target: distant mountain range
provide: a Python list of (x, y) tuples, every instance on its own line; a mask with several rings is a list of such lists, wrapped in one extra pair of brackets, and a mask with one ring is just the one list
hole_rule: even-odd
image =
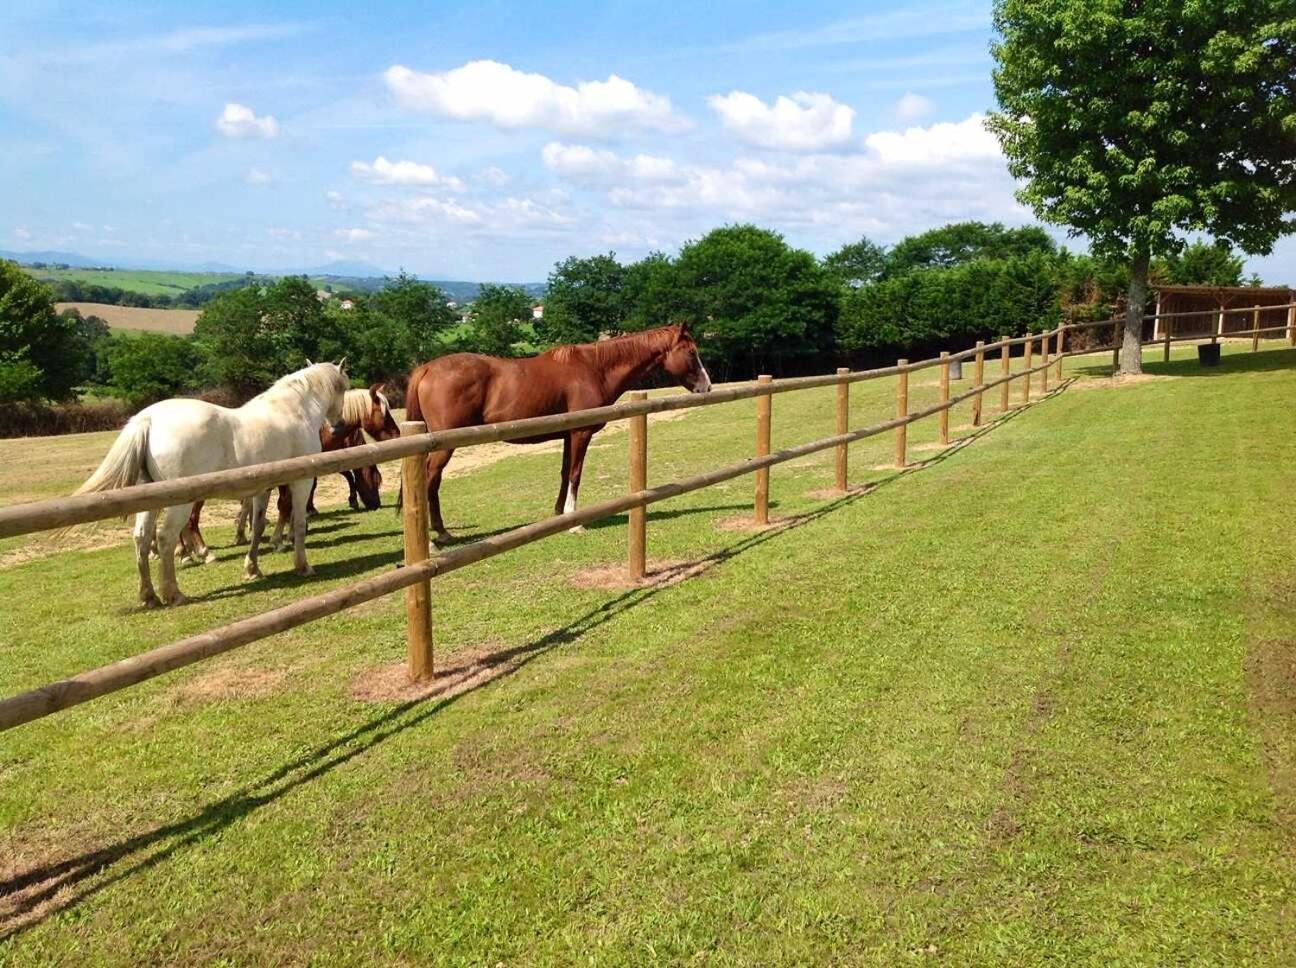
[[(122, 270), (193, 272), (241, 274), (252, 270), (218, 262), (206, 262), (198, 264), (180, 264), (148, 259), (97, 259), (70, 252), (49, 250), (41, 251), (22, 251), (0, 250), (0, 258), (28, 265), (34, 263), (61, 264), (73, 268), (109, 267)], [(264, 276), (303, 275), (369, 284), (356, 287), (371, 290), (380, 287), (375, 283), (398, 274), (367, 263), (355, 261), (335, 261), (324, 265), (309, 267), (295, 267), (255, 273)], [(481, 283), (462, 280), (426, 280), (438, 286), (452, 299), (465, 302), (476, 297)], [(545, 292), (545, 282), (513, 283), (535, 297)]]

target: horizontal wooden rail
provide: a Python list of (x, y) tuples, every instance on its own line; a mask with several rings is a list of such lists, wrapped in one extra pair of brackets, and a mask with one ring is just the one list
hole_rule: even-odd
[(644, 507), (789, 461), (884, 433), (952, 408), (986, 390), (1044, 368), (1045, 364), (1030, 370), (1022, 370), (971, 389), (946, 401), (895, 419), (785, 449), (676, 482), (660, 485), (507, 531), (382, 575), (294, 602), (17, 695), (0, 702), (0, 732), (199, 661), (331, 615), (544, 538), (635, 508)]
[[(705, 394), (680, 394), (555, 415), (421, 434), (329, 452), (101, 492), (52, 499), (0, 508), (0, 538), (71, 526), (210, 498), (243, 498), (291, 481), (402, 459), (415, 454), (557, 433), (648, 414), (715, 405), (767, 395), (883, 378), (900, 373), (900, 367), (892, 366), (849, 373), (790, 378), (712, 390)], [(941, 364), (938, 358), (908, 364), (905, 369), (910, 372)], [(1026, 343), (1025, 337), (992, 344), (983, 350)], [(975, 348), (949, 357), (958, 361), (975, 355)]]

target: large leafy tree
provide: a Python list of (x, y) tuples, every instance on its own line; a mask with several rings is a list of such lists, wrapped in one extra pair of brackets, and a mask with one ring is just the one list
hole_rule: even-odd
[(1037, 226), (1006, 228), (1003, 224), (968, 221), (947, 225), (904, 238), (887, 253), (880, 274), (891, 277), (916, 269), (949, 268), (978, 260), (1001, 260), (1026, 256), (1032, 253), (1053, 254), (1057, 246), (1044, 230)]
[(887, 263), (887, 250), (863, 236), (859, 241), (846, 244), (823, 259), (823, 266), (836, 278), (845, 285), (856, 288), (874, 281), (882, 275)]
[(1096, 254), (1122, 259), (1130, 268), (1121, 371), (1141, 373), (1141, 332), (1151, 258), (1179, 249), (1184, 231), (1200, 230), (1252, 253), (1268, 252), (1279, 235), (1292, 230), (1296, 199), (1296, 11), (1289, 0), (1241, 0), (1189, 3), (1171, 0), (995, 0), (994, 85), (1000, 108), (990, 119), (1015, 176), (1027, 182), (1018, 197), (1043, 218), (1088, 236)]
[(578, 343), (595, 341), (604, 333), (617, 334), (623, 329), (624, 304), (622, 291), (626, 270), (617, 260), (614, 252), (586, 258), (571, 257), (557, 264), (548, 278), (544, 315), (539, 327), (541, 336), (549, 343)]
[[(421, 362), (438, 354), (441, 336), (458, 322), (457, 316), (448, 305), (445, 293), (436, 285), (421, 281), (403, 271), (398, 276), (387, 281), (386, 285), (369, 299), (366, 305), (373, 317), (385, 317), (394, 335), (402, 330), (396, 341), (408, 344), (409, 351)], [(366, 331), (372, 333), (383, 328), (370, 319)]]
[(522, 338), (521, 324), (531, 319), (531, 300), (525, 291), (519, 288), (486, 283), (482, 285), (472, 306), (473, 341), (477, 350), (486, 354), (505, 357), (514, 355), (514, 344)]
[(824, 353), (832, 348), (838, 288), (828, 273), (810, 253), (790, 247), (779, 234), (750, 224), (725, 226), (683, 246), (675, 267), (688, 318), (702, 335), (709, 366), (713, 360), (723, 364), (723, 372), (751, 371), (780, 363), (789, 358)]
[(74, 388), (85, 375), (86, 351), (80, 336), (76, 317), (56, 314), (52, 292), (12, 262), (0, 260), (0, 402), (52, 400), (63, 400), (72, 396)]
[(626, 267), (622, 288), (623, 298), (623, 328), (629, 331), (651, 329), (671, 323), (681, 315), (685, 302), (681, 292), (675, 263), (664, 253), (657, 251)]
[(1198, 241), (1187, 246), (1181, 251), (1172, 253), (1163, 259), (1153, 263), (1149, 273), (1155, 281), (1181, 285), (1239, 286), (1242, 282), (1244, 261), (1225, 244), (1214, 244)]

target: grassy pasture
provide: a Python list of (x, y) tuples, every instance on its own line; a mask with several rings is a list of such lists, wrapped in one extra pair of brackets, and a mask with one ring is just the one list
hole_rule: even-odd
[[(624, 561), (624, 518), (553, 538), (433, 582), (442, 694), (421, 700), (373, 699), (403, 649), (403, 602), (392, 597), (0, 736), (0, 964), (277, 963), (894, 963), (931, 957), (955, 964), (1293, 963), (1296, 582), (1289, 500), (1296, 481), (1296, 352), (1228, 349), (1223, 367), (1204, 372), (1182, 350), (1148, 382), (1103, 388), (1101, 357), (1072, 362), (1073, 385), (946, 455), (934, 449), (935, 420), (910, 427), (914, 471), (890, 472), (890, 435), (852, 447), (852, 480), (876, 482), (872, 492), (831, 499), (831, 452), (773, 469), (771, 491), (781, 528), (756, 534), (727, 526), (750, 512), (750, 476), (649, 509), (649, 556), (699, 569), (678, 585), (612, 589), (598, 569)], [(296, 579), (285, 554), (267, 561), (267, 580), (245, 586), (227, 528), (211, 528), (221, 561), (180, 575), (194, 605), (160, 613), (133, 609), (133, 567), (117, 529), (71, 536), (56, 555), (45, 537), (0, 541), (0, 680), (8, 694), (394, 565), (400, 528), (389, 510), (359, 515), (328, 509), (311, 531), (315, 579)], [(544, 515), (555, 497), (557, 456), (523, 450), (448, 481), (442, 492), (450, 528), (476, 537)], [(680, 477), (750, 453), (754, 405), (749, 400), (650, 424), (650, 482)], [(70, 491), (112, 436), (0, 442), (4, 502)], [(774, 397), (774, 447), (831, 433), (832, 389)], [(625, 488), (625, 434), (603, 434), (590, 452), (582, 501), (606, 498)], [(892, 412), (892, 382), (851, 388), (857, 426)], [(911, 406), (935, 400), (935, 370), (911, 378)]]
[(228, 281), (239, 278), (239, 273), (216, 273), (112, 269), (108, 270), (75, 268), (59, 269), (43, 269), (27, 268), (26, 271), (36, 278), (45, 281), (76, 281), (142, 293), (153, 296), (158, 295), (174, 296), (195, 287)]

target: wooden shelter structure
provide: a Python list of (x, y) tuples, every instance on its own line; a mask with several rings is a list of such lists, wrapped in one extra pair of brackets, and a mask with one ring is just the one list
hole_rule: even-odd
[[(1273, 332), (1262, 334), (1261, 338), (1284, 339), (1284, 333), (1276, 330), (1279, 326), (1290, 330), (1293, 325), (1293, 308), (1287, 308), (1294, 300), (1295, 293), (1288, 286), (1270, 287), (1230, 287), (1199, 285), (1154, 285), (1156, 306), (1151, 338), (1156, 341), (1165, 336), (1167, 326), (1173, 336), (1227, 337), (1232, 333), (1242, 333), (1258, 328), (1276, 328)], [(1162, 315), (1194, 312), (1202, 315), (1160, 319)]]

